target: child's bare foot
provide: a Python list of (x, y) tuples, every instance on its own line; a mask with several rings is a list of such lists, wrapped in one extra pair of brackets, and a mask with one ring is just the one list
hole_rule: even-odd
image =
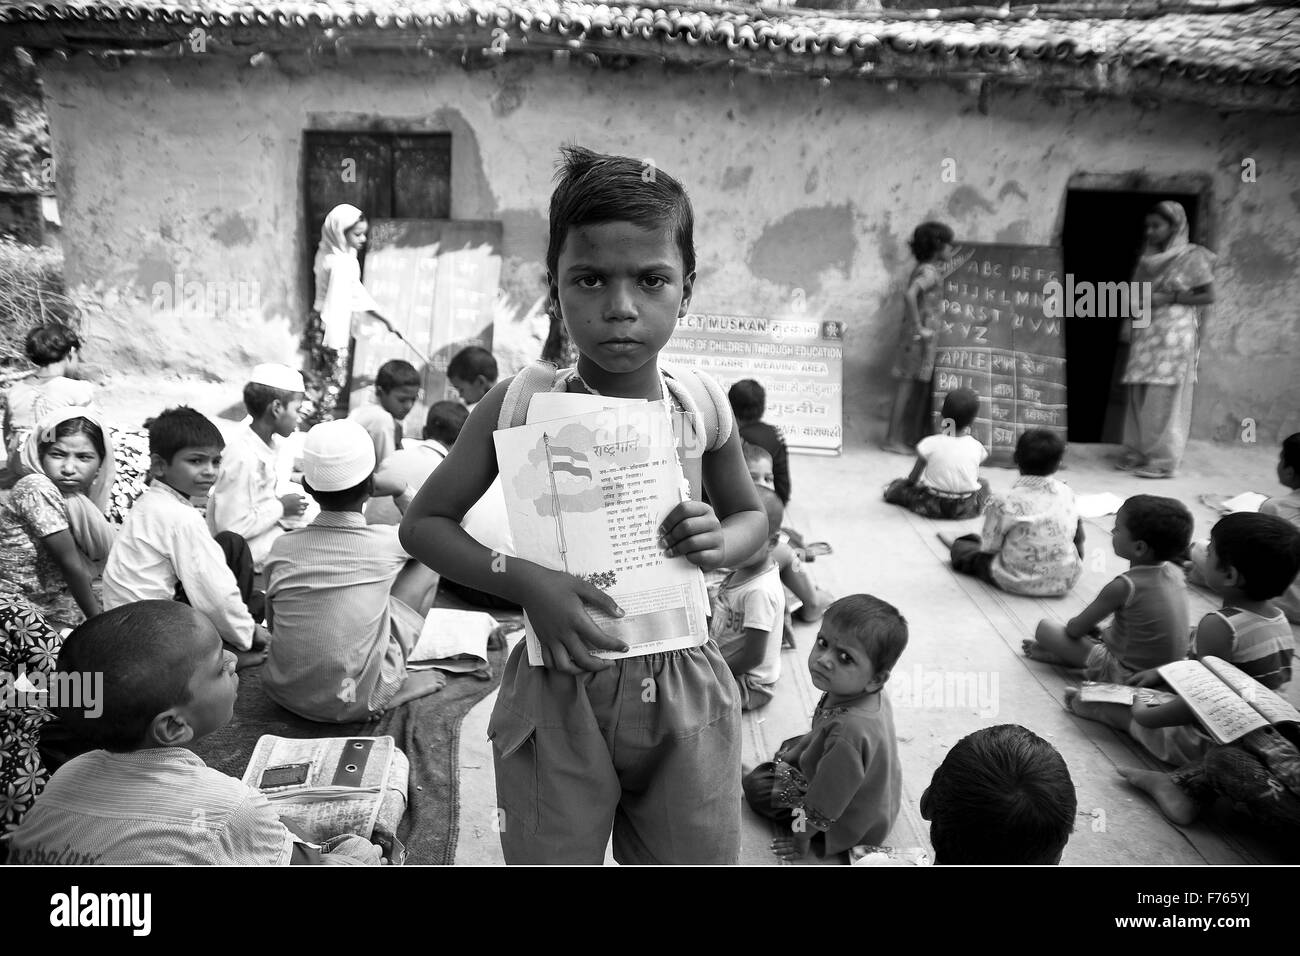
[(1167, 773), (1136, 768), (1119, 767), (1118, 773), (1135, 787), (1151, 796), (1165, 816), (1172, 822), (1179, 825), (1190, 825), (1198, 816), (1198, 808), (1195, 802), (1175, 784), (1171, 776)]
[(237, 658), (236, 671), (240, 671), (248, 668), (259, 666), (265, 662), (269, 654), (269, 650), (265, 648), (246, 651), (231, 649)]
[(1131, 723), (1130, 709), (1126, 706), (1109, 703), (1085, 702), (1079, 698), (1081, 687), (1067, 687), (1064, 692), (1066, 709), (1082, 718), (1099, 722), (1126, 733)]
[(408, 702), (437, 692), (444, 688), (447, 678), (443, 672), (436, 670), (410, 672), (403, 683), (385, 708), (386, 713)]
[(1035, 639), (1025, 639), (1022, 643), (1022, 651), (1026, 657), (1040, 662), (1062, 666), (1070, 666), (1068, 662), (1042, 647)]

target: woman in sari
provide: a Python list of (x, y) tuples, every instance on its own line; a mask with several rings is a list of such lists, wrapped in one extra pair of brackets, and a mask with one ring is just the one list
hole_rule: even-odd
[(1116, 466), (1145, 478), (1172, 478), (1181, 461), (1189, 432), (1198, 347), (1198, 307), (1214, 302), (1213, 267), (1217, 257), (1207, 249), (1189, 242), (1187, 216), (1181, 204), (1165, 200), (1154, 207), (1145, 220), (1146, 247), (1133, 276), (1135, 281), (1151, 284), (1151, 308), (1144, 324), (1132, 324), (1129, 358), (1122, 380), (1128, 391), (1124, 436), (1124, 456)]
[(304, 337), (304, 349), (309, 353), (308, 396), (315, 408), (304, 420), (304, 426), (347, 415), (352, 318), (355, 311), (368, 313), (392, 331), (392, 327), (378, 312), (379, 306), (362, 284), (358, 252), (367, 242), (368, 224), (362, 211), (349, 203), (334, 206), (326, 217), (314, 262), (315, 300)]

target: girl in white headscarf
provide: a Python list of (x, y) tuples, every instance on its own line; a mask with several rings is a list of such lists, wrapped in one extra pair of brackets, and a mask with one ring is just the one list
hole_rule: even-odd
[(314, 262), (315, 299), (304, 344), (310, 355), (311, 396), (317, 409), (313, 422), (346, 416), (352, 319), (355, 312), (367, 313), (393, 331), (391, 325), (378, 312), (379, 307), (361, 282), (358, 252), (367, 242), (368, 224), (361, 209), (348, 204), (339, 204), (326, 216)]

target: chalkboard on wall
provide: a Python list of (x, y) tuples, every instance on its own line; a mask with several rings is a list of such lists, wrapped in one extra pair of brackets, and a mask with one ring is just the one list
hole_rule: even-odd
[(936, 432), (941, 426), (939, 411), (946, 393), (962, 386), (976, 391), (982, 400), (972, 434), (990, 449), (989, 465), (1011, 466), (1017, 436), (1028, 428), (1045, 427), (1066, 437), (1065, 344), (1063, 319), (1044, 316), (1045, 284), (1062, 278), (1062, 254), (1058, 247), (967, 243), (957, 247), (942, 287), (933, 397)]
[(352, 369), (350, 408), (366, 401), (379, 366), (396, 357), (411, 362), (423, 376), (423, 397), (406, 419), (406, 434), (416, 436), (420, 433), (429, 404), (450, 397), (445, 372), (451, 357), (469, 344), (492, 349), (493, 325), (500, 273), (502, 224), (496, 221), (467, 221), (416, 219), (372, 219), (362, 281), (380, 307), (380, 311), (414, 347), (414, 351), (373, 321), (357, 323)]

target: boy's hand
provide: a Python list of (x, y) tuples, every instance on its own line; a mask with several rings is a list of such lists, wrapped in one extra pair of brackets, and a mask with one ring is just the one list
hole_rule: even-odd
[(587, 581), (561, 572), (550, 572), (536, 590), (536, 596), (528, 599), (524, 605), (541, 645), (544, 665), (562, 673), (576, 675), (586, 671), (600, 671), (610, 667), (612, 663), (592, 656), (592, 649), (620, 651), (628, 650), (626, 643), (606, 635), (592, 620), (583, 605), (589, 605), (615, 617), (624, 615), (614, 599)]
[(692, 563), (706, 570), (712, 570), (722, 566), (724, 555), (724, 537), (721, 524), (711, 506), (702, 502), (691, 500), (678, 503), (664, 520), (659, 529), (659, 543), (667, 557), (684, 556)]
[(794, 832), (788, 837), (775, 838), (770, 846), (776, 856), (784, 861), (791, 862), (804, 858), (809, 854), (812, 831), (806, 828), (803, 832)]
[(255, 625), (252, 637), (252, 650), (256, 651), (268, 648), (271, 641), (271, 634), (263, 625)]
[(302, 495), (295, 493), (283, 495), (280, 499), (283, 509), (283, 513), (285, 517), (295, 517), (302, 514), (305, 510), (306, 506), (306, 500)]
[(1135, 674), (1126, 681), (1126, 684), (1141, 687), (1154, 687), (1164, 682), (1158, 671), (1159, 670), (1155, 668), (1141, 671)]

